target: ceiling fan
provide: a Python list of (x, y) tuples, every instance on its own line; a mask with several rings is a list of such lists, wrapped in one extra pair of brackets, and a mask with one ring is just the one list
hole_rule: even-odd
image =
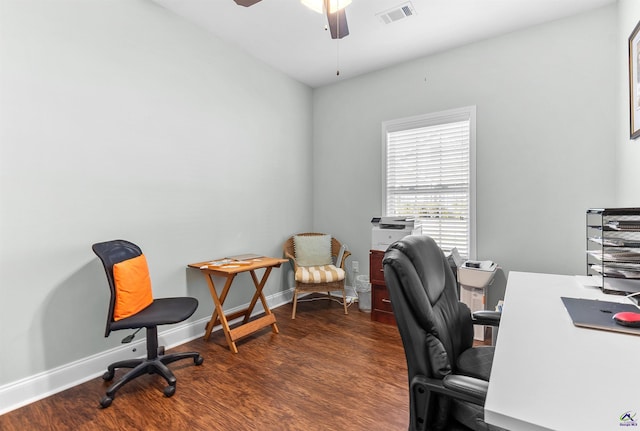
[[(345, 7), (352, 1), (350, 0), (318, 0), (314, 1), (306, 0), (302, 0), (302, 3), (314, 10), (321, 13), (325, 12), (332, 39), (341, 39), (349, 35), (349, 31), (347, 23)], [(236, 4), (246, 7), (252, 6), (262, 0), (234, 0)]]

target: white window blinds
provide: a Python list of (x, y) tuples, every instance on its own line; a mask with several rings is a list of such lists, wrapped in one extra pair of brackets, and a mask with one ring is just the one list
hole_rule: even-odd
[(458, 110), (384, 123), (383, 130), (385, 149), (385, 163), (384, 206), (386, 215), (414, 217), (423, 234), (431, 236), (446, 253), (456, 246), (463, 258), (475, 257), (472, 241), (473, 191), (472, 164), (472, 130), (476, 127), (472, 124), (475, 109), (465, 108)]

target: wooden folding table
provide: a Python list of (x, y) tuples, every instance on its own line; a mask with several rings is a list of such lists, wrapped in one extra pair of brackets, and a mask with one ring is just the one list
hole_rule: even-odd
[[(219, 323), (221, 325), (230, 349), (233, 353), (238, 353), (236, 341), (270, 325), (274, 334), (279, 332), (275, 317), (269, 308), (263, 293), (264, 286), (273, 268), (278, 267), (288, 260), (268, 257), (261, 257), (244, 261), (235, 261), (224, 259), (189, 264), (188, 267), (198, 269), (205, 275), (214, 304), (214, 310), (205, 332), (204, 340), (208, 340), (214, 327)], [(233, 281), (236, 275), (244, 272), (250, 272), (256, 290), (249, 305), (246, 309), (229, 314), (224, 313), (223, 306)], [(252, 312), (259, 298), (266, 313), (259, 318), (249, 321)], [(217, 276), (227, 279), (219, 296), (216, 290), (212, 276)], [(231, 329), (228, 322), (239, 317), (243, 317), (242, 324)], [(265, 269), (261, 279), (257, 277), (255, 270)]]

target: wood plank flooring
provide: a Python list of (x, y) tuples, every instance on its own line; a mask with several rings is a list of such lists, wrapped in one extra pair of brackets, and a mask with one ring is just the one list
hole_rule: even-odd
[[(98, 403), (108, 385), (100, 377), (37, 402), (0, 416), (0, 431), (45, 430), (247, 430), (323, 431), (340, 430), (407, 430), (409, 421), (406, 364), (402, 344), (396, 327), (370, 321), (370, 314), (359, 311), (356, 304), (349, 308), (349, 315), (344, 315), (342, 307), (333, 301), (299, 302), (296, 320), (290, 320), (291, 304), (274, 309), (281, 334), (274, 334), (267, 328), (238, 342), (238, 355), (230, 352), (220, 331), (213, 333), (209, 341), (195, 340), (170, 351), (199, 351), (205, 359), (204, 364), (198, 367), (188, 360), (170, 365), (178, 380), (176, 394), (170, 398), (163, 397), (164, 380), (156, 375), (146, 375), (124, 386), (117, 394), (111, 407), (99, 410)], [(116, 379), (125, 372), (117, 371)]]

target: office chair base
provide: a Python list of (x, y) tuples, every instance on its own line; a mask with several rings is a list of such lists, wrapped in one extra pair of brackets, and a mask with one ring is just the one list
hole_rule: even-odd
[(116, 369), (121, 368), (132, 368), (122, 378), (108, 388), (105, 395), (100, 402), (100, 407), (105, 408), (109, 407), (115, 397), (116, 392), (123, 386), (130, 381), (144, 374), (159, 374), (167, 381), (168, 385), (164, 388), (163, 392), (166, 397), (172, 397), (175, 393), (177, 380), (172, 372), (167, 366), (167, 364), (183, 359), (192, 358), (197, 366), (202, 365), (204, 358), (197, 352), (184, 352), (158, 356), (152, 358), (124, 360), (115, 363), (108, 366), (108, 370), (102, 376), (103, 380), (110, 381), (114, 378)]

